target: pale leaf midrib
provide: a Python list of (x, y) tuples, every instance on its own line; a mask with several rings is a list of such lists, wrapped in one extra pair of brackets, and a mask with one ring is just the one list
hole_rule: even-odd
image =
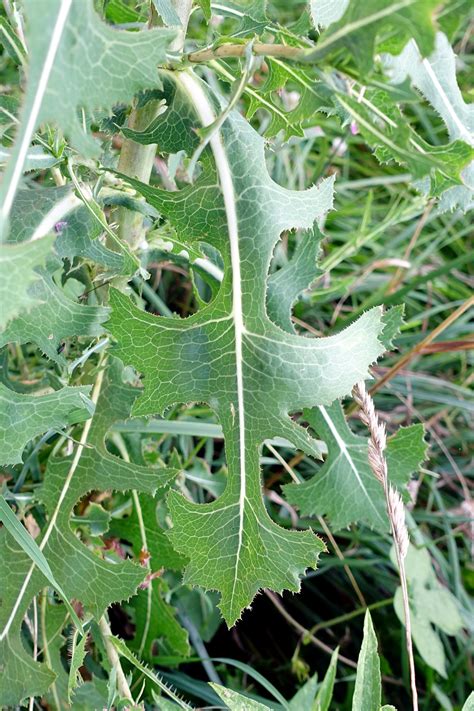
[[(232, 316), (234, 324), (238, 422), (239, 428), (239, 457), (240, 479), (238, 543), (237, 547), (232, 590), (230, 598), (230, 609), (233, 609), (233, 604), (238, 577), (239, 564), (243, 540), (246, 497), (246, 476), (245, 461), (246, 445), (243, 366), (242, 346), (243, 336), (246, 331), (243, 317), (238, 222), (236, 207), (236, 202), (232, 174), (220, 132), (216, 131), (210, 139), (210, 145), (213, 153), (225, 207), (231, 256), (232, 278)], [(210, 103), (197, 79), (189, 72), (181, 72), (179, 80), (190, 97), (203, 126), (208, 126), (217, 119)]]
[(317, 406), (331, 432), (342, 454), (348, 463), (356, 478), (359, 485), (371, 507), (375, 512), (378, 519), (383, 520), (380, 514), (368, 492), (360, 476), (356, 466), (353, 461), (348, 449), (345, 443), (339, 434), (335, 425), (324, 406)]
[(12, 157), (15, 161), (11, 175), (9, 175), (8, 167), (6, 176), (8, 182), (1, 210), (2, 222), (6, 221), (11, 209), (16, 191), (22, 172), (28, 149), (35, 129), (50, 76), (72, 4), (72, 0), (61, 0), (61, 3), (42, 70), (38, 81), (37, 88), (22, 136), (17, 155)]

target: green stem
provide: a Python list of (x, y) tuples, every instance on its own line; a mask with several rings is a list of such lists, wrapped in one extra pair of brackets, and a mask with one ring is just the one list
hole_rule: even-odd
[(98, 624), (104, 643), (109, 661), (112, 667), (116, 669), (117, 687), (119, 693), (121, 697), (127, 699), (131, 704), (131, 708), (144, 708), (141, 704), (138, 707), (135, 703), (132, 695), (125, 675), (121, 665), (120, 658), (115, 647), (110, 641), (112, 634), (109, 624), (104, 613), (104, 615), (100, 618)]
[[(156, 153), (157, 145), (153, 144), (144, 145), (137, 143), (130, 139), (124, 138), (119, 159), (118, 170), (125, 175), (136, 178), (145, 183), (149, 182)], [(134, 250), (139, 246), (143, 236), (143, 215), (121, 206), (118, 211), (118, 236)], [(136, 131), (144, 131), (156, 117), (162, 105), (157, 101), (149, 101), (144, 106), (132, 109), (128, 122), (128, 127)], [(176, 38), (170, 46), (170, 50), (180, 52), (182, 49), (192, 4), (192, 0), (172, 0), (172, 3), (181, 22), (181, 27)], [(149, 25), (149, 29), (159, 23), (159, 17), (151, 3)]]
[[(157, 147), (156, 144), (142, 145), (130, 139), (125, 138), (122, 145), (118, 168), (120, 172), (128, 176), (136, 178), (145, 183), (149, 182)], [(136, 249), (142, 239), (143, 231), (143, 215), (135, 211), (130, 210), (124, 207), (120, 207), (118, 213), (118, 237), (131, 246), (132, 250)], [(144, 131), (157, 115), (160, 105), (160, 101), (150, 101), (143, 106), (132, 110), (129, 117), (128, 127), (136, 131)]]
[(392, 604), (394, 599), (395, 598), (391, 597), (371, 604), (366, 607), (361, 607), (357, 609), (329, 620), (318, 623), (312, 627), (309, 631), (310, 634), (314, 634), (319, 631), (347, 621), (364, 614), (367, 609), (371, 611)]
[[(199, 63), (208, 62), (215, 59), (220, 58), (241, 57), (245, 56), (247, 44), (224, 44), (214, 48), (208, 48), (189, 53), (187, 56), (187, 60), (192, 63)], [(296, 47), (282, 44), (262, 43), (256, 42), (253, 46), (253, 54), (258, 56), (279, 57), (289, 60), (300, 61), (311, 51), (306, 48)]]

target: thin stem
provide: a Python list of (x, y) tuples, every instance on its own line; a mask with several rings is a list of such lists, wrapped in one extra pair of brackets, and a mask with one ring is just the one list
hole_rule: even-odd
[[(331, 656), (334, 650), (320, 640), (316, 638), (313, 634), (290, 615), (278, 598), (276, 594), (268, 590), (264, 590), (265, 595), (270, 599), (273, 604), (280, 613), (294, 629), (298, 631), (304, 638), (312, 642), (316, 646)], [(346, 665), (354, 669), (357, 669), (357, 664), (352, 660), (344, 656), (339, 654), (338, 659)]]
[[(86, 422), (77, 448), (54, 510), (51, 516), (44, 535), (39, 545), (40, 550), (43, 551), (55, 526), (62, 505), (67, 493), (83, 452), (87, 445), (87, 441), (92, 423), (94, 417), (90, 417)], [(24, 579), (16, 601), (0, 635), (0, 641), (7, 636), (16, 614), (20, 606), (32, 576), (35, 569), (35, 563), (32, 563)], [(104, 357), (103, 353), (99, 362), (99, 371), (90, 400), (96, 405), (100, 392), (104, 376), (104, 371), (102, 367)]]
[[(214, 48), (208, 48), (189, 53), (186, 58), (190, 63), (199, 63), (208, 62), (214, 59), (220, 58), (241, 57), (245, 56), (247, 44), (225, 44)], [(310, 50), (303, 48), (279, 44), (262, 43), (256, 42), (253, 46), (253, 54), (260, 56), (279, 57), (284, 59), (297, 61), (302, 59), (307, 55)]]
[[(330, 647), (318, 639), (308, 630), (290, 615), (279, 600), (276, 594), (265, 589), (264, 592), (274, 605), (276, 608), (292, 627), (303, 635), (304, 640), (308, 640), (327, 654), (332, 655), (334, 650)], [(354, 669), (357, 669), (357, 663), (341, 654), (338, 654), (338, 661)], [(394, 685), (401, 686), (402, 682), (389, 676), (383, 675), (382, 677), (384, 681)]]
[[(348, 578), (352, 585), (360, 603), (367, 609), (367, 604), (354, 576), (348, 565), (344, 562), (345, 560), (344, 556), (332, 534), (326, 523), (322, 517), (318, 516), (318, 520), (324, 531), (328, 537), (339, 559), (343, 562), (343, 566)], [(264, 444), (272, 453), (282, 465), (289, 474), (294, 482), (297, 484), (301, 483), (300, 477), (272, 445), (268, 441)]]
[(414, 711), (418, 710), (418, 703), (416, 681), (416, 676), (411, 625), (411, 618), (409, 604), (409, 598), (405, 565), (405, 559), (399, 554), (398, 547), (396, 547), (402, 591), (402, 595), (404, 611), (406, 644), (407, 648), (409, 663), (410, 681)]
[[(416, 227), (408, 245), (403, 255), (403, 259), (408, 260), (415, 245), (423, 229), (434, 206), (435, 201), (431, 200), (427, 205)], [(400, 267), (397, 270), (387, 286), (386, 293), (391, 294), (395, 292), (403, 278), (404, 274), (406, 270)]]
[(136, 706), (126, 678), (121, 665), (120, 658), (115, 647), (113, 645), (110, 640), (112, 633), (108, 622), (105, 615), (100, 618), (100, 619), (98, 624), (101, 632), (109, 661), (112, 667), (116, 669), (117, 687), (121, 697), (129, 700), (134, 707)]
[(204, 129), (204, 136), (191, 158), (188, 168), (188, 176), (192, 182), (194, 170), (198, 160), (214, 134), (218, 133), (220, 129), (233, 109), (234, 109), (251, 78), (253, 63), (253, 42), (246, 46), (246, 51), (245, 55), (246, 59), (245, 66), (240, 78), (234, 85), (228, 104), (215, 121), (214, 123)]
[[(150, 579), (147, 591), (146, 619), (138, 651), (138, 656), (142, 655), (151, 624), (152, 608), (153, 583)], [(132, 490), (132, 497), (138, 521), (140, 534), (142, 551), (148, 554), (148, 546), (146, 531), (143, 514), (137, 490)], [(130, 458), (124, 441), (122, 437), (119, 433), (115, 433), (113, 439), (124, 461), (130, 464)], [(145, 566), (149, 573), (151, 572), (149, 556), (147, 554), (146, 559)]]
[[(44, 589), (40, 598), (40, 618), (42, 638), (43, 645), (42, 650), (45, 660), (50, 669), (52, 668), (52, 664), (46, 630), (46, 615), (47, 595)], [(57, 710), (60, 711), (61, 705), (55, 681), (53, 681), (50, 688)]]
[(473, 295), (453, 312), (429, 334), (409, 351), (372, 386), (369, 391), (372, 395), (379, 390), (384, 384), (390, 380), (414, 358), (418, 355), (439, 335), (457, 320), (465, 312), (474, 305), (474, 297)]
[(366, 609), (368, 606), (361, 590), (349, 566), (345, 562), (345, 558), (329, 528), (322, 516), (318, 516), (318, 521), (331, 543), (335, 551), (337, 556), (343, 563), (344, 570), (362, 606)]
[(418, 711), (418, 699), (412, 638), (408, 588), (404, 561), (407, 554), (409, 543), (408, 530), (405, 521), (405, 511), (403, 502), (399, 493), (389, 484), (386, 456), (385, 458), (386, 440), (385, 427), (379, 421), (372, 398), (366, 390), (364, 382), (360, 382), (353, 388), (353, 396), (361, 410), (361, 419), (369, 430), (370, 436), (368, 450), (368, 460), (374, 475), (383, 488), (386, 502), (386, 507), (394, 543), (398, 565), (403, 600), (406, 643), (407, 652), (409, 660), (410, 681), (412, 696), (413, 711)]
[[(145, 183), (149, 182), (156, 154), (157, 144), (142, 145), (126, 137), (123, 141), (118, 166), (118, 170), (125, 175), (136, 178)], [(118, 234), (121, 239), (130, 245), (133, 250), (137, 248), (143, 238), (143, 216), (139, 213), (120, 206), (118, 213)], [(132, 110), (129, 116), (128, 127), (136, 131), (144, 131), (156, 117), (161, 108), (161, 103), (157, 101), (149, 101), (143, 106)], [(181, 26), (177, 36), (170, 46), (170, 50), (180, 52), (183, 46), (192, 4), (192, 0), (173, 0), (172, 4), (181, 22)], [(159, 19), (151, 3), (150, 16), (148, 27), (150, 28), (157, 24)]]
[(316, 624), (308, 631), (313, 634), (315, 633), (333, 626), (346, 622), (359, 616), (365, 614), (366, 610), (375, 610), (388, 605), (393, 604), (395, 598), (391, 597), (386, 599), (375, 602), (331, 619), (331, 620), (324, 621)]

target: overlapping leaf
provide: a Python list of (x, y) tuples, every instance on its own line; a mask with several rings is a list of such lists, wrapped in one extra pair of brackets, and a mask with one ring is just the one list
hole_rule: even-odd
[[(408, 76), (413, 84), (432, 105), (444, 121), (451, 141), (461, 140), (472, 146), (474, 142), (474, 104), (466, 104), (457, 83), (456, 74), (455, 55), (446, 36), (442, 33), (437, 33), (434, 52), (427, 58), (422, 59), (418, 46), (414, 40), (409, 41), (399, 56), (386, 55), (384, 59), (385, 66), (394, 84), (401, 84)], [(451, 187), (443, 195), (440, 201), (440, 209), (453, 209), (459, 205), (465, 212), (472, 207), (474, 200), (474, 160), (461, 172), (464, 185)]]
[(314, 61), (326, 56), (330, 52), (343, 48), (345, 57), (348, 53), (353, 55), (361, 72), (366, 72), (370, 70), (377, 45), (381, 39), (390, 46), (394, 54), (400, 52), (408, 40), (415, 36), (423, 55), (429, 54), (433, 48), (435, 32), (433, 20), (433, 12), (437, 5), (437, 0), (369, 0), (335, 0), (329, 3), (325, 0), (311, 0), (310, 4), (313, 20), (316, 26), (326, 26), (318, 41), (314, 52), (309, 55), (308, 61)]
[[(386, 531), (389, 527), (383, 490), (369, 466), (367, 438), (354, 435), (347, 424), (341, 405), (338, 401), (329, 407), (321, 407), (306, 411), (303, 415), (311, 427), (328, 445), (327, 460), (318, 473), (302, 484), (289, 484), (284, 487), (286, 499), (292, 504), (298, 506), (302, 515), (327, 515), (333, 529), (343, 528), (354, 522), (364, 523), (380, 531)], [(411, 474), (417, 470), (425, 458), (426, 452), (423, 425), (416, 424), (406, 428), (402, 428), (388, 441), (387, 454), (389, 477), (394, 486), (403, 491)]]
[[(258, 109), (262, 109), (268, 112), (271, 120), (265, 130), (265, 136), (269, 138), (276, 136), (282, 130), (284, 138), (288, 139), (292, 136), (304, 136), (304, 125), (319, 111), (331, 104), (326, 87), (315, 79), (310, 73), (296, 65), (290, 65), (277, 58), (268, 58), (266, 62), (268, 69), (268, 74), (264, 84), (257, 89), (249, 86), (246, 93), (250, 100), (247, 115), (250, 120)], [(276, 98), (282, 93), (282, 88), (286, 89), (287, 102), (292, 102), (297, 105), (285, 107), (281, 100)]]
[[(150, 494), (163, 487), (176, 474), (175, 470), (166, 468), (154, 469), (121, 460), (108, 452), (105, 447), (104, 438), (111, 424), (116, 421), (126, 419), (129, 415), (130, 409), (138, 394), (137, 389), (123, 383), (122, 376), (122, 366), (119, 361), (113, 360), (108, 368), (88, 439), (91, 448), (85, 450), (71, 482), (62, 500), (56, 523), (48, 543), (48, 560), (58, 579), (66, 579), (66, 588), (74, 598), (80, 588), (80, 598), (98, 617), (107, 606), (114, 595), (116, 599), (128, 598), (144, 576), (144, 570), (128, 562), (115, 566), (104, 565), (93, 555), (77, 542), (77, 538), (70, 528), (69, 519), (72, 508), (79, 499), (91, 491), (113, 489), (124, 491), (134, 489)], [(70, 460), (50, 458), (44, 483), (39, 493), (39, 497), (49, 513), (54, 511), (64, 486), (71, 464)]]
[[(163, 488), (175, 473), (173, 469), (155, 469), (127, 463), (106, 451), (104, 438), (111, 424), (118, 419), (127, 418), (131, 405), (137, 396), (137, 390), (123, 383), (121, 363), (114, 360), (107, 371), (88, 439), (88, 445), (75, 467), (73, 458), (50, 459), (39, 497), (49, 517), (49, 533), (43, 551), (56, 579), (70, 599), (77, 599), (98, 618), (112, 602), (129, 598), (146, 575), (145, 569), (129, 561), (111, 564), (92, 552), (80, 542), (70, 527), (70, 519), (73, 508), (80, 499), (93, 490), (128, 490), (132, 488), (152, 494), (159, 488)], [(0, 704), (13, 705), (26, 695), (43, 695), (54, 677), (43, 663), (36, 662), (27, 654), (20, 637), (21, 623), (33, 596), (48, 583), (36, 568), (31, 569), (30, 562), (16, 542), (3, 529), (0, 533), (0, 549), (4, 574), (0, 603), (0, 663), (2, 667), (2, 682), (0, 686)]]
[[(174, 608), (164, 599), (167, 589), (166, 582), (159, 578), (149, 581), (146, 588), (138, 591), (129, 604), (134, 614), (135, 628), (135, 635), (129, 646), (144, 660), (151, 663), (161, 654), (168, 656), (187, 656), (190, 651), (187, 632), (183, 629), (176, 618)], [(176, 553), (158, 520), (157, 513), (158, 497), (142, 494), (138, 496), (139, 512), (134, 502), (132, 513), (128, 517), (112, 520), (109, 530), (111, 534), (131, 543), (136, 556), (145, 555), (148, 560), (148, 569), (152, 575), (167, 569), (180, 570), (187, 560)]]
[(127, 541), (132, 544), (134, 553), (138, 557), (143, 547), (143, 534), (145, 535), (147, 544), (146, 549), (150, 557), (150, 567), (155, 571), (161, 568), (176, 570), (180, 570), (187, 561), (174, 550), (158, 521), (157, 508), (160, 503), (158, 499), (144, 494), (138, 496), (140, 507), (140, 513), (133, 507), (131, 514), (123, 518), (112, 519), (109, 528), (111, 534)]
[[(108, 26), (95, 13), (92, 0), (71, 0), (65, 3), (60, 0), (24, 0), (27, 22), (26, 40), (29, 51), (28, 85), (23, 110), (23, 117), (31, 115), (34, 102), (40, 100), (41, 106), (34, 126), (44, 122), (54, 122), (60, 126), (76, 148), (84, 155), (97, 152), (97, 144), (84, 133), (80, 112), (110, 107), (115, 103), (130, 100), (138, 90), (155, 87), (157, 83), (156, 66), (165, 60), (167, 46), (175, 36), (175, 31), (163, 28), (143, 33), (119, 31)], [(52, 60), (52, 65), (48, 73), (48, 62)], [(41, 84), (46, 79), (46, 88)]]
[(394, 161), (408, 167), (415, 179), (426, 178), (428, 194), (438, 197), (448, 190), (463, 183), (461, 175), (462, 169), (473, 160), (474, 151), (470, 145), (463, 140), (455, 140), (451, 143), (433, 147), (413, 131), (397, 106), (384, 90), (367, 91), (361, 102), (348, 95), (338, 94), (337, 101), (347, 113), (356, 123), (362, 136), (373, 149), (378, 160), (383, 163)]
[(322, 236), (316, 227), (304, 233), (297, 244), (294, 254), (285, 266), (270, 275), (267, 282), (267, 313), (271, 320), (287, 332), (292, 333), (294, 329), (291, 319), (291, 311), (294, 304), (302, 292), (309, 287), (314, 280), (321, 272), (317, 269), (316, 264), (320, 249), (320, 241)]
[(30, 244), (19, 244), (3, 245), (0, 255), (0, 300), (2, 305), (0, 315), (0, 331), (4, 329), (8, 322), (23, 311), (31, 308), (35, 302), (29, 293), (29, 289), (38, 279), (35, 268), (44, 264), (55, 238), (47, 236)]
[[(367, 438), (354, 435), (348, 426), (340, 401), (327, 407), (320, 406), (304, 412), (304, 418), (313, 431), (326, 443), (328, 451), (326, 461), (317, 475), (303, 483), (286, 485), (284, 489), (286, 499), (299, 508), (302, 515), (327, 515), (334, 530), (356, 522), (364, 523), (381, 531), (388, 530), (385, 499), (382, 488), (373, 475), (368, 463), (368, 447)], [(299, 295), (311, 282), (315, 272), (315, 264), (319, 248), (319, 236), (311, 231), (303, 235), (292, 258), (284, 267), (269, 278), (267, 286), (267, 311), (275, 322), (288, 332), (295, 331), (290, 317), (293, 303)], [(410, 427), (399, 429), (395, 436), (389, 439), (387, 455), (390, 481), (403, 491), (410, 476), (422, 463), (426, 454), (423, 425), (414, 425)], [(396, 307), (387, 311), (383, 316), (384, 328), (380, 337), (385, 349), (390, 349), (403, 321), (403, 307)]]
[(187, 632), (178, 622), (175, 609), (164, 599), (168, 588), (165, 582), (159, 578), (149, 582), (149, 587), (144, 590), (139, 590), (137, 595), (132, 599), (130, 606), (134, 612), (135, 630), (135, 636), (129, 646), (145, 661), (149, 663), (157, 663), (160, 656), (179, 657), (185, 657), (189, 655), (190, 651)]
[(25, 343), (32, 342), (38, 345), (49, 358), (61, 365), (66, 365), (66, 359), (59, 350), (62, 341), (73, 336), (98, 336), (103, 332), (102, 323), (107, 319), (108, 309), (104, 307), (83, 305), (68, 298), (64, 292), (55, 282), (47, 270), (40, 270), (39, 275), (40, 279), (29, 289), (29, 296), (35, 301), (35, 305), (30, 311), (21, 314), (10, 322), (4, 332), (0, 334), (0, 347), (10, 342)]
[[(228, 623), (232, 625), (260, 587), (297, 590), (304, 569), (315, 565), (323, 544), (310, 532), (285, 532), (269, 518), (263, 502), (258, 461), (259, 448), (266, 438), (283, 435), (303, 450), (312, 453), (310, 436), (289, 417), (291, 412), (307, 405), (328, 404), (349, 391), (354, 382), (366, 376), (368, 366), (384, 351), (378, 337), (383, 329), (380, 310), (371, 310), (342, 333), (326, 339), (307, 339), (286, 333), (267, 317), (265, 306), (268, 270), (274, 247), (284, 229), (308, 228), (332, 206), (332, 179), (301, 193), (285, 190), (271, 180), (266, 169), (263, 141), (242, 118), (233, 113), (211, 142), (216, 168), (209, 167), (194, 185), (173, 194), (130, 181), (157, 209), (168, 217), (183, 241), (206, 241), (220, 250), (225, 267), (221, 290), (213, 302), (188, 319), (158, 318), (141, 312), (123, 295), (115, 291), (110, 299), (113, 307), (109, 328), (119, 343), (117, 354), (144, 375), (145, 390), (132, 411), (137, 415), (157, 413), (176, 402), (205, 401), (214, 409), (224, 430), (229, 476), (225, 493), (212, 503), (200, 506), (173, 492), (168, 499), (174, 526), (169, 534), (177, 550), (190, 558), (184, 581), (221, 591), (220, 607)], [(197, 107), (196, 125), (213, 121), (213, 98), (208, 98), (205, 87), (189, 73), (178, 78), (178, 101), (192, 95)], [(180, 147), (173, 138), (175, 127), (162, 122), (162, 145), (175, 152)]]
[(23, 450), (28, 441), (49, 429), (60, 429), (65, 425), (84, 421), (92, 415), (94, 408), (87, 396), (90, 390), (90, 386), (80, 387), (65, 387), (52, 393), (41, 395), (29, 395), (17, 393), (0, 383), (0, 464), (13, 464), (20, 463)]
[(10, 217), (10, 241), (23, 242), (30, 239), (43, 220), (48, 220), (57, 235), (54, 245), (57, 256), (71, 260), (76, 257), (87, 259), (120, 273), (125, 263), (122, 255), (107, 248), (99, 238), (103, 230), (99, 222), (83, 204), (74, 199), (70, 186), (28, 189), (19, 190), (15, 198)]

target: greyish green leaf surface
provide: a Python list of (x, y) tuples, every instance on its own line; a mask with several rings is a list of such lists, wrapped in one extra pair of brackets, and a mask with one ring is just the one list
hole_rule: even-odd
[(69, 186), (61, 187), (39, 187), (19, 190), (15, 197), (10, 217), (10, 241), (23, 242), (30, 239), (43, 220), (48, 220), (57, 234), (54, 246), (55, 251), (59, 258), (66, 258), (72, 261), (76, 257), (82, 257), (120, 273), (124, 265), (124, 260), (122, 255), (106, 247), (100, 239), (103, 229), (91, 213), (78, 199), (74, 199), (73, 192)]
[[(434, 52), (428, 57), (423, 58), (414, 39), (409, 41), (399, 56), (384, 55), (384, 65), (393, 83), (400, 84), (408, 77), (412, 83), (435, 109), (445, 123), (451, 142), (459, 139), (470, 145), (474, 145), (474, 104), (466, 104), (458, 85), (456, 77), (456, 57), (446, 36), (439, 31), (436, 36)], [(458, 206), (467, 211), (472, 207), (474, 200), (474, 160), (461, 172), (464, 185), (452, 187), (444, 193), (440, 202), (440, 210), (453, 209)]]
[[(362, 422), (344, 415), (353, 384), (370, 376), (377, 379), (375, 406), (390, 433), (386, 450), (389, 478), (411, 510), (407, 571), (420, 709), (472, 710), (468, 639), (471, 609), (469, 443), (466, 414), (473, 405), (469, 390), (471, 271), (467, 209), (473, 206), (473, 118), (468, 72), (472, 64), (469, 0), (4, 0), (0, 9), (0, 370), (0, 707), (56, 710), (218, 708), (293, 711), (390, 711), (411, 705), (402, 604), (383, 491), (368, 465), (368, 430)], [(368, 612), (358, 664), (354, 645), (338, 651), (337, 640), (362, 638), (362, 616), (367, 607), (376, 614), (382, 661)], [(318, 537), (326, 521), (337, 540), (339, 561)], [(421, 424), (426, 421), (430, 447), (429, 468), (420, 468), (427, 451)], [(381, 674), (386, 675), (386, 706), (382, 703)]]
[(0, 334), (0, 347), (10, 342), (25, 343), (31, 342), (37, 344), (48, 357), (62, 366), (66, 365), (66, 359), (59, 350), (60, 344), (66, 339), (76, 336), (99, 336), (103, 331), (102, 323), (106, 320), (108, 312), (106, 307), (83, 305), (67, 297), (63, 290), (55, 282), (47, 270), (39, 270), (38, 274), (40, 278), (29, 290), (29, 294), (36, 304), (31, 310), (20, 315), (9, 323), (4, 332)]
[(0, 331), (4, 329), (8, 322), (20, 313), (29, 309), (36, 303), (29, 293), (29, 288), (39, 278), (34, 268), (44, 264), (55, 238), (47, 236), (28, 244), (15, 244), (3, 245), (0, 254), (0, 300), (1, 304), (0, 319)]
[[(105, 446), (104, 439), (111, 425), (118, 420), (126, 419), (139, 391), (122, 381), (122, 364), (114, 358), (108, 367), (88, 439), (89, 448), (84, 450), (72, 480), (62, 500), (56, 523), (48, 541), (47, 556), (53, 570), (59, 580), (64, 580), (65, 589), (74, 597), (80, 589), (80, 598), (98, 617), (113, 599), (128, 599), (145, 576), (146, 570), (128, 561), (114, 565), (105, 564), (79, 542), (70, 527), (69, 520), (73, 505), (90, 491), (111, 489), (125, 491), (132, 489), (152, 494), (158, 489), (162, 489), (176, 473), (174, 469), (154, 468), (126, 462), (108, 452)], [(48, 512), (52, 513), (57, 505), (66, 482), (71, 463), (70, 459), (49, 458), (47, 475), (38, 495)]]
[(387, 92), (378, 89), (374, 91), (367, 91), (362, 101), (347, 95), (337, 94), (337, 101), (356, 123), (362, 136), (373, 149), (376, 156), (381, 163), (395, 162), (408, 167), (415, 179), (426, 178), (428, 195), (441, 196), (446, 190), (463, 184), (461, 172), (473, 159), (474, 152), (472, 147), (463, 140), (455, 140), (451, 143), (437, 146), (430, 145), (415, 132), (404, 118), (398, 106), (392, 102)]
[(93, 405), (87, 396), (90, 390), (90, 386), (72, 387), (65, 387), (52, 393), (41, 395), (29, 395), (17, 393), (0, 383), (0, 463), (5, 464), (12, 464), (21, 463), (24, 446), (33, 438), (49, 429), (61, 429), (66, 425), (84, 421), (92, 416), (94, 410)]
[(111, 109), (116, 102), (131, 100), (135, 93), (143, 89), (152, 88), (157, 85), (157, 64), (165, 60), (167, 47), (176, 35), (174, 30), (163, 28), (152, 30), (142, 34), (116, 30), (108, 26), (96, 14), (92, 0), (25, 0), (24, 5), (26, 16), (26, 41), (29, 49), (28, 82), (20, 119), (20, 125), (0, 190), (0, 229), (2, 233), (7, 231), (8, 218), (20, 180), (22, 170), (35, 129), (41, 124), (52, 122), (58, 126), (76, 149), (84, 155), (98, 155), (98, 145), (84, 130), (88, 113), (100, 108)]
[(316, 702), (315, 696), (318, 683), (318, 678), (317, 674), (313, 674), (303, 685), (295, 695), (288, 703), (289, 711), (298, 711), (303, 708), (312, 709)]
[[(29, 50), (29, 65), (28, 84), (23, 111), (24, 116), (32, 116), (35, 101), (40, 101), (40, 108), (35, 120), (35, 127), (44, 122), (53, 122), (59, 125), (75, 147), (85, 155), (97, 152), (97, 145), (84, 132), (80, 116), (80, 111), (92, 111), (99, 108), (111, 108), (114, 104), (131, 99), (136, 92), (142, 89), (155, 87), (157, 83), (156, 66), (165, 60), (167, 47), (175, 35), (175, 31), (162, 28), (143, 33), (120, 31), (107, 26), (96, 14), (92, 0), (24, 0), (27, 22), (26, 40)], [(51, 59), (54, 63), (48, 68)]]
[(321, 234), (316, 228), (302, 235), (291, 260), (284, 266), (269, 276), (267, 284), (267, 312), (270, 319), (286, 331), (295, 332), (291, 319), (291, 310), (298, 297), (311, 283), (322, 272), (315, 267), (320, 249)]
[[(26, 172), (37, 170), (44, 170), (52, 167), (60, 161), (52, 155), (46, 152), (39, 146), (32, 146), (26, 156), (23, 171)], [(7, 164), (11, 157), (12, 153), (11, 149), (0, 146), (0, 166)]]
[(311, 17), (316, 28), (325, 28), (341, 19), (348, 7), (351, 0), (310, 0), (310, 7)]
[[(38, 494), (51, 521), (46, 541), (40, 545), (54, 576), (70, 599), (77, 599), (98, 618), (111, 603), (128, 598), (134, 593), (146, 574), (145, 569), (129, 561), (112, 564), (86, 547), (77, 537), (70, 527), (70, 519), (73, 508), (82, 497), (94, 490), (116, 489), (123, 491), (132, 489), (153, 494), (158, 488), (162, 489), (176, 472), (171, 469), (154, 469), (125, 462), (107, 451), (104, 439), (110, 425), (118, 419), (126, 419), (137, 394), (137, 389), (123, 383), (122, 374), (123, 368), (119, 361), (113, 359), (106, 373), (88, 439), (88, 448), (84, 449), (78, 464), (73, 465), (74, 458), (49, 459), (45, 480)], [(43, 663), (33, 661), (24, 649), (20, 637), (21, 622), (32, 598), (47, 582), (36, 568), (31, 569), (29, 559), (15, 541), (2, 530), (3, 539), (0, 548), (3, 568), (6, 572), (0, 598), (0, 662), (3, 666), (0, 703), (8, 705), (27, 695), (42, 695), (52, 681), (51, 673)], [(79, 388), (67, 388), (66, 395), (72, 390), (74, 394)]]
[(3, 496), (0, 496), (0, 520), (10, 534), (23, 550), (39, 569), (49, 583), (60, 595), (74, 623), (78, 629), (82, 629), (82, 624), (76, 614), (68, 599), (55, 579), (47, 560), (35, 541), (15, 515), (5, 500)]
[[(177, 550), (190, 558), (184, 580), (221, 592), (221, 610), (229, 625), (233, 624), (260, 588), (299, 590), (299, 578), (307, 567), (314, 567), (323, 545), (311, 532), (285, 531), (269, 518), (262, 498), (258, 454), (264, 439), (281, 435), (305, 451), (311, 451), (309, 436), (288, 416), (293, 410), (318, 403), (328, 404), (349, 391), (354, 382), (367, 376), (367, 368), (384, 350), (378, 338), (383, 328), (379, 309), (369, 311), (342, 333), (325, 339), (308, 339), (284, 332), (266, 315), (266, 276), (274, 247), (284, 229), (308, 228), (332, 206), (332, 180), (327, 180), (300, 194), (283, 188), (271, 180), (265, 165), (263, 141), (241, 117), (233, 113), (210, 141), (215, 167), (211, 167), (209, 154), (204, 159), (208, 166), (196, 184), (172, 194), (130, 181), (173, 225), (183, 240), (207, 242), (219, 249), (225, 266), (221, 289), (215, 300), (187, 319), (156, 317), (140, 312), (127, 297), (115, 291), (110, 298), (113, 308), (109, 329), (119, 343), (116, 353), (144, 375), (144, 393), (132, 410), (135, 415), (154, 414), (177, 402), (205, 401), (214, 409), (224, 430), (229, 474), (226, 492), (211, 504), (195, 504), (173, 491), (168, 500), (174, 526), (169, 535)], [(181, 94), (188, 93), (196, 107), (195, 124), (209, 125), (215, 118), (212, 98), (192, 75), (184, 72), (178, 79)], [(162, 141), (172, 143), (174, 127), (164, 120)]]
[[(341, 405), (338, 401), (327, 408), (322, 406), (304, 412), (304, 417), (311, 427), (327, 443), (328, 453), (325, 463), (312, 478), (300, 484), (289, 484), (284, 487), (286, 499), (292, 504), (298, 506), (302, 515), (326, 515), (333, 529), (337, 530), (356, 522), (361, 522), (380, 531), (387, 531), (389, 527), (383, 490), (369, 466), (367, 438), (352, 433), (346, 421)], [(417, 424), (406, 428), (400, 428), (396, 434), (388, 440), (387, 455), (389, 479), (402, 493), (412, 473), (416, 472), (425, 459), (427, 446), (424, 440), (423, 425)]]
[[(446, 677), (446, 656), (442, 640), (437, 628), (448, 635), (455, 635), (464, 627), (456, 599), (449, 589), (444, 586), (438, 581), (427, 550), (410, 545), (405, 564), (410, 596), (411, 623), (413, 640), (417, 650), (425, 662), (442, 676)], [(399, 620), (403, 623), (404, 618), (401, 588), (396, 590), (394, 605)]]
[(463, 706), (462, 711), (473, 711), (474, 707), (474, 690), (469, 696)]
[[(435, 31), (433, 21), (433, 12), (438, 0), (351, 0), (336, 0), (329, 2), (322, 0), (312, 0), (311, 5), (312, 16), (315, 24), (330, 25), (321, 33), (314, 52), (309, 55), (309, 61), (314, 61), (324, 57), (330, 52), (342, 48), (345, 54), (349, 53), (353, 55), (361, 72), (366, 72), (370, 70), (377, 45), (380, 40), (388, 35), (392, 50), (400, 52), (408, 40), (415, 37), (424, 56), (433, 50)], [(322, 22), (318, 18), (318, 12), (322, 10)]]

